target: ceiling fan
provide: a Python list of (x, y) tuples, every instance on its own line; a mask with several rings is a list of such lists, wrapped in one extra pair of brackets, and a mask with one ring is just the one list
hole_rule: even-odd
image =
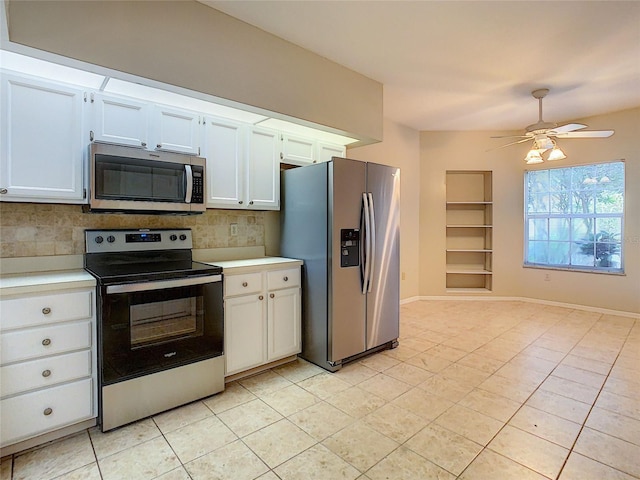
[(533, 140), (533, 145), (525, 159), (528, 165), (543, 162), (542, 154), (549, 150), (550, 151), (547, 157), (547, 161), (560, 160), (567, 157), (558, 146), (555, 139), (562, 138), (603, 138), (610, 137), (615, 132), (612, 130), (592, 130), (580, 131), (588, 126), (576, 123), (571, 123), (559, 126), (554, 123), (545, 122), (542, 117), (542, 99), (548, 94), (549, 89), (544, 88), (532, 91), (532, 96), (538, 100), (539, 104), (539, 117), (538, 122), (526, 127), (524, 135), (496, 136), (490, 138), (520, 138), (520, 139), (496, 148), (501, 148)]

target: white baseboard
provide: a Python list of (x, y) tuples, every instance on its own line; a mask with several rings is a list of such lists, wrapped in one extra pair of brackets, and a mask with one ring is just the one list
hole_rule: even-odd
[(418, 296), (415, 296), (400, 300), (400, 305), (402, 305), (410, 303), (421, 300), (422, 297)]
[(626, 317), (640, 319), (640, 313), (630, 312), (596, 307), (583, 305), (538, 299), (523, 297), (508, 297), (468, 295), (457, 295), (453, 296), (417, 296), (401, 301), (401, 304), (409, 303), (422, 300), (468, 301), (516, 301), (568, 308), (573, 309)]

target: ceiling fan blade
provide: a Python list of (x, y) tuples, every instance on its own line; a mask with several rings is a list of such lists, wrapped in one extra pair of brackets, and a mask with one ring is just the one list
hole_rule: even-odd
[(612, 136), (615, 132), (612, 130), (603, 130), (599, 131), (589, 131), (573, 132), (569, 132), (557, 134), (552, 134), (559, 138), (606, 138)]
[(532, 138), (526, 135), (505, 135), (503, 136), (492, 136), (489, 138)]
[(582, 129), (587, 127), (586, 125), (574, 123), (570, 123), (572, 124), (568, 124), (557, 127), (551, 129), (550, 134), (564, 133)]
[(487, 152), (503, 148), (513, 145), (523, 143), (532, 140), (528, 137), (521, 140), (512, 142), (504, 145), (487, 150), (485, 151)]

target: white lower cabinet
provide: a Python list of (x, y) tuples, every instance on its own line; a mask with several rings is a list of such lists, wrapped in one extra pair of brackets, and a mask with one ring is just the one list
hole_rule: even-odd
[(300, 311), (300, 307), (301, 301), (299, 288), (290, 288), (288, 289), (269, 292), (267, 317), (268, 321), (267, 329), (269, 333), (267, 345), (267, 359), (275, 359), (284, 357), (300, 351), (300, 328), (301, 324)]
[(258, 366), (266, 362), (266, 355), (265, 346), (267, 339), (267, 326), (264, 320), (266, 311), (265, 306), (264, 295), (253, 294), (225, 299), (225, 309), (226, 329), (225, 333), (226, 349), (226, 374), (232, 374)]
[(290, 356), (295, 355), (301, 351), (301, 310), (300, 267), (272, 270), (261, 270), (259, 266), (253, 271), (235, 274), (225, 274), (225, 344), (226, 376), (232, 375)]
[(46, 292), (4, 297), (0, 301), (0, 445), (4, 447), (96, 417), (95, 396), (95, 298), (93, 289), (80, 289), (73, 291)]

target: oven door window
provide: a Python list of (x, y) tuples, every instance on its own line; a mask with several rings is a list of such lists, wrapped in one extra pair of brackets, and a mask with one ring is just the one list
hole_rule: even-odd
[(95, 195), (96, 199), (117, 200), (184, 202), (186, 194), (186, 173), (184, 165), (150, 160), (125, 158), (107, 155), (96, 155), (95, 162)]
[(162, 297), (151, 300), (145, 295), (134, 295), (140, 303), (130, 304), (130, 342), (132, 348), (140, 348), (182, 338), (202, 336), (203, 332), (202, 317), (203, 312), (202, 297), (178, 298), (167, 300)]
[(222, 281), (201, 285), (178, 287), (168, 289), (110, 294), (102, 293), (99, 334), (102, 347), (101, 359), (103, 383), (107, 384), (220, 355), (223, 349), (223, 332)]

